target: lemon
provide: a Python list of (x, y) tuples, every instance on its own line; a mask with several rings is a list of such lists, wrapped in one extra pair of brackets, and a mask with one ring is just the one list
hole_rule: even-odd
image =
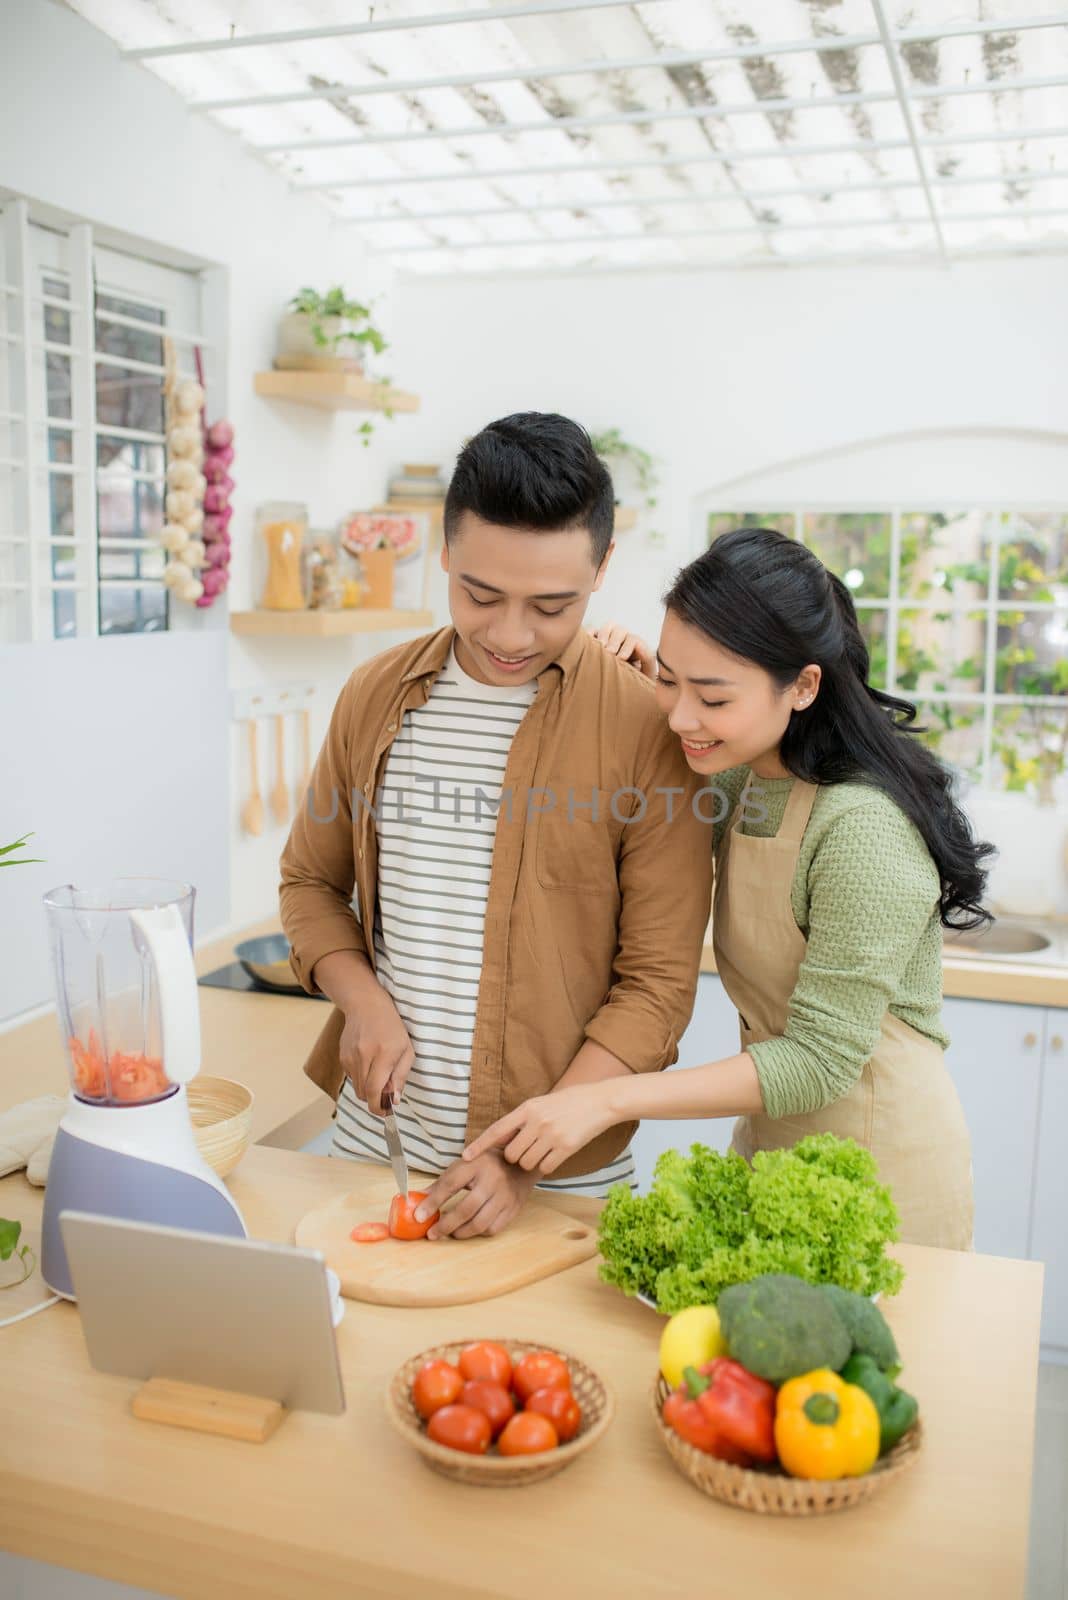
[(726, 1343), (721, 1333), (719, 1314), (714, 1306), (694, 1306), (686, 1309), (671, 1317), (662, 1333), (659, 1350), (660, 1369), (664, 1377), (673, 1388), (682, 1383), (684, 1370), (688, 1365), (697, 1368), (728, 1352)]

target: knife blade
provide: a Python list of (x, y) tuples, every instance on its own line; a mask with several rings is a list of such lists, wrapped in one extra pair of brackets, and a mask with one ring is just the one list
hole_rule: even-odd
[(390, 1162), (399, 1193), (406, 1197), (409, 1191), (407, 1162), (395, 1114), (395, 1098), (383, 1119), (385, 1136), (390, 1158)]

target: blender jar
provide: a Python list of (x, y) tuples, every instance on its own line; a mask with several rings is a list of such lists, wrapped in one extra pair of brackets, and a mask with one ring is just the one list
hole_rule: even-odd
[[(96, 888), (57, 887), (45, 895), (60, 1030), (73, 1093), (78, 1100), (97, 1106), (141, 1105), (167, 1098), (188, 1075), (186, 1066), (173, 1063), (174, 1078), (168, 1075), (164, 1046), (165, 1022), (176, 993), (186, 1009), (192, 996), (193, 1028), (197, 1026), (195, 976), (192, 960), (194, 889), (188, 884), (145, 878), (118, 878)], [(170, 963), (177, 959), (180, 980), (175, 986), (171, 970), (161, 974), (156, 932), (160, 924), (171, 932)], [(165, 1029), (172, 1039), (189, 1037), (189, 1027)]]

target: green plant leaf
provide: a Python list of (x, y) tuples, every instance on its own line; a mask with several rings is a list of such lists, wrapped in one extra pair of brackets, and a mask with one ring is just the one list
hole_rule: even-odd
[(21, 1232), (21, 1222), (0, 1218), (0, 1260), (8, 1260), (16, 1248)]

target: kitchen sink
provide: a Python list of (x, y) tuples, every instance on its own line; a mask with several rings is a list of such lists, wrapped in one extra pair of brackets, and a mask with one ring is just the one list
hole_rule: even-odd
[(1025, 956), (1049, 949), (1053, 941), (1044, 933), (1035, 928), (1024, 925), (999, 921), (980, 930), (961, 932), (945, 930), (944, 945), (947, 954), (980, 958), (991, 956)]

